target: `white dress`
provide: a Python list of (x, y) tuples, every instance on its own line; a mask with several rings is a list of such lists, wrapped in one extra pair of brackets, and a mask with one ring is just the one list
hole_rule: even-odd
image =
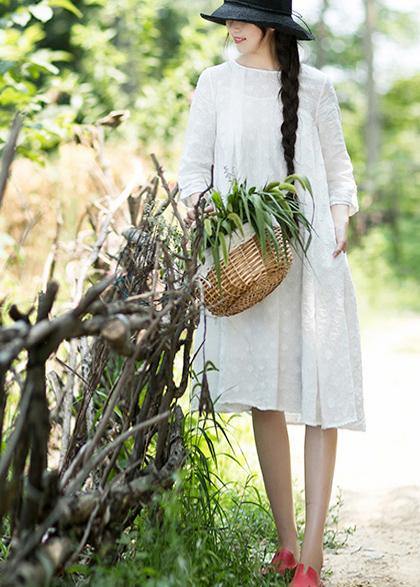
[[(207, 371), (210, 392), (216, 412), (251, 412), (251, 407), (285, 411), (286, 422), (365, 431), (360, 334), (355, 293), (346, 253), (331, 256), (336, 244), (330, 205), (337, 203), (349, 204), (351, 216), (359, 210), (357, 191), (352, 166), (343, 135), (341, 113), (335, 89), (329, 77), (317, 68), (301, 63), (298, 122), (295, 151), (295, 172), (309, 176), (312, 185), (315, 203), (314, 218), (315, 234), (307, 252), (310, 263), (297, 254), (285, 279), (271, 294), (249, 309), (231, 317), (215, 317), (203, 307), (194, 339), (194, 349), (199, 350), (192, 364), (200, 382), (204, 362), (211, 361), (215, 368)], [(247, 185), (262, 185), (267, 181), (282, 180), (287, 174), (281, 142), (282, 105), (277, 96), (280, 87), (278, 72), (240, 65), (234, 58), (202, 70), (192, 97), (183, 150), (178, 169), (179, 197), (190, 206), (189, 195), (204, 190), (210, 184), (211, 166), (214, 162), (213, 185), (226, 197), (231, 172), (241, 179), (247, 178)], [(310, 195), (296, 185), (304, 213), (311, 219), (313, 207)], [(190, 397), (192, 411), (198, 409), (199, 386), (194, 380)]]

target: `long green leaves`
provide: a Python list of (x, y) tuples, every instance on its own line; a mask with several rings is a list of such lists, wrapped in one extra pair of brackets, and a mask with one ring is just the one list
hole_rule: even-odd
[[(204, 262), (206, 249), (210, 249), (212, 254), (218, 283), (221, 287), (221, 270), (222, 262), (227, 264), (229, 259), (230, 243), (230, 238), (235, 232), (244, 235), (243, 225), (248, 222), (255, 231), (263, 257), (267, 254), (267, 242), (271, 243), (277, 255), (279, 255), (279, 244), (274, 229), (277, 224), (282, 230), (284, 239), (283, 250), (285, 254), (287, 242), (300, 248), (306, 257), (308, 248), (312, 239), (313, 219), (309, 220), (302, 212), (295, 183), (299, 183), (303, 190), (309, 192), (315, 208), (312, 188), (308, 177), (293, 174), (286, 177), (283, 182), (277, 181), (269, 182), (259, 189), (255, 186), (247, 187), (247, 180), (240, 182), (235, 178), (231, 180), (231, 185), (225, 203), (219, 191), (213, 190), (211, 197), (215, 210), (204, 219), (204, 236), (200, 253), (200, 259)], [(301, 226), (309, 234), (306, 243), (301, 232)]]

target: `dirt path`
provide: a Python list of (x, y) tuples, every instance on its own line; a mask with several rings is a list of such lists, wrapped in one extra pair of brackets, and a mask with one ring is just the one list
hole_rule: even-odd
[(419, 585), (420, 561), (420, 506), (420, 487), (408, 486), (375, 493), (371, 492), (366, 493), (343, 491), (344, 504), (340, 518), (340, 525), (356, 525), (356, 532), (350, 536), (346, 547), (337, 554), (325, 552), (325, 569), (330, 568), (333, 573), (330, 579), (325, 582), (327, 587), (380, 587), (384, 586), (413, 587)]
[[(346, 547), (336, 554), (325, 551), (324, 570), (333, 572), (326, 582), (326, 587), (381, 587), (385, 586), (416, 587), (420, 585), (420, 389), (420, 315), (405, 315), (373, 323), (362, 330), (363, 360), (367, 432), (340, 430), (339, 436), (333, 495), (340, 489), (344, 503), (339, 516), (340, 528), (357, 525), (355, 533), (349, 537)], [(294, 474), (299, 487), (303, 487), (303, 431), (294, 425), (289, 430), (294, 458)]]

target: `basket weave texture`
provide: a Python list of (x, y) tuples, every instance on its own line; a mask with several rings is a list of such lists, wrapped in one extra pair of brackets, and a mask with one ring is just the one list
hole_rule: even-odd
[(255, 233), (240, 244), (231, 248), (227, 264), (221, 259), (221, 287), (217, 282), (216, 270), (213, 265), (206, 274), (199, 277), (203, 285), (205, 306), (214, 316), (229, 316), (237, 314), (251, 307), (263, 299), (277, 287), (284, 279), (291, 265), (293, 258), (290, 243), (284, 239), (282, 229), (278, 226), (274, 226), (274, 232), (280, 249), (277, 255), (272, 243), (267, 240), (266, 254), (263, 256), (259, 242)]

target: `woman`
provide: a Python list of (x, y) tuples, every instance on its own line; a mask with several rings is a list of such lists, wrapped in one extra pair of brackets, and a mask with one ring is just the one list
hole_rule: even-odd
[[(187, 226), (194, 220), (194, 203), (211, 182), (211, 170), (214, 163), (213, 186), (226, 196), (231, 175), (246, 179), (249, 186), (282, 179), (288, 174), (297, 173), (308, 176), (313, 188), (315, 207), (307, 192), (298, 191), (303, 211), (313, 222), (316, 232), (307, 253), (309, 264), (296, 256), (285, 279), (271, 294), (249, 309), (231, 317), (215, 317), (203, 309), (194, 344), (203, 348), (195, 357), (194, 370), (198, 372), (211, 360), (216, 368), (206, 373), (215, 411), (252, 413), (254, 435), (263, 477), (278, 533), (279, 547), (264, 573), (271, 569), (283, 574), (287, 568), (294, 570), (293, 587), (319, 587), (323, 558), (323, 533), (330, 500), (335, 462), (338, 427), (365, 431), (360, 338), (355, 293), (346, 254), (349, 217), (359, 210), (352, 164), (344, 140), (339, 105), (333, 84), (324, 72), (299, 61), (297, 40), (312, 40), (314, 36), (293, 20), (291, 0), (237, 0), (226, 2), (209, 15), (201, 13), (202, 18), (225, 25), (240, 54), (238, 58), (205, 68), (199, 77), (192, 101), (178, 177), (180, 196), (187, 205)], [(287, 423), (305, 424), (305, 486), (306, 520), (303, 546), (299, 549), (294, 514)], [(197, 409), (198, 397), (193, 393), (191, 409)]]

